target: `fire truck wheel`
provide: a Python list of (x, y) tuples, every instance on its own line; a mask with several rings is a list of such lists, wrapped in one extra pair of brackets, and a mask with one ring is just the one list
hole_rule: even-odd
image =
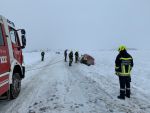
[(10, 86), (10, 99), (14, 99), (17, 98), (18, 94), (19, 95), (21, 88), (21, 79), (19, 73), (14, 73), (12, 79), (12, 84)]

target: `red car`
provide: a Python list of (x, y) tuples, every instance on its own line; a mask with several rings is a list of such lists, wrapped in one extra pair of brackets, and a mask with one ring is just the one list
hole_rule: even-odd
[(81, 56), (81, 58), (80, 62), (89, 66), (92, 65), (94, 65), (95, 64), (94, 59), (93, 57), (87, 54), (85, 54)]

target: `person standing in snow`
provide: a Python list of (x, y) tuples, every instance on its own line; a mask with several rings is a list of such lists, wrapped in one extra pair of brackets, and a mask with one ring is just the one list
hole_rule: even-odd
[(45, 53), (43, 50), (41, 53), (41, 61), (44, 61), (44, 57)]
[(72, 50), (69, 54), (69, 66), (71, 66), (73, 61), (73, 52)]
[(64, 52), (65, 62), (67, 62), (67, 48)]
[(125, 99), (125, 96), (129, 98), (130, 98), (130, 86), (131, 78), (130, 73), (132, 69), (133, 65), (133, 60), (132, 56), (128, 53), (127, 52), (126, 47), (124, 46), (120, 46), (118, 50), (119, 52), (119, 53), (116, 58), (115, 63), (115, 70), (116, 74), (119, 78), (120, 88), (120, 96), (119, 94), (118, 99)]
[(76, 50), (75, 55), (75, 62), (76, 64), (79, 60), (79, 54)]

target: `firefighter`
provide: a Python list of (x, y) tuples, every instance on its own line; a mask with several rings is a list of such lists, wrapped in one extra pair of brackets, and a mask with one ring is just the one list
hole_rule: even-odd
[(79, 54), (77, 50), (75, 53), (75, 62), (76, 64), (79, 60)]
[(43, 50), (41, 53), (41, 61), (44, 61), (44, 57), (45, 53)]
[(120, 96), (119, 94), (118, 99), (125, 99), (125, 96), (129, 98), (130, 98), (130, 86), (131, 78), (130, 73), (132, 69), (133, 65), (133, 60), (132, 56), (128, 53), (127, 52), (126, 47), (124, 46), (120, 46), (118, 50), (119, 52), (118, 56), (116, 57), (115, 64), (115, 70), (116, 74), (119, 78), (120, 88)]
[(67, 62), (67, 48), (64, 52), (65, 62)]
[(69, 66), (71, 66), (73, 61), (73, 52), (72, 50), (69, 54)]

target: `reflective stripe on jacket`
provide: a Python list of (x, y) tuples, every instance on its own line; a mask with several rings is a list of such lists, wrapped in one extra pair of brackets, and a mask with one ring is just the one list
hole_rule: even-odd
[(122, 53), (119, 53), (119, 54), (116, 59), (115, 64), (116, 65), (115, 68), (116, 74), (120, 76), (130, 76), (131, 71), (133, 66), (133, 60), (131, 56), (132, 55), (129, 55), (126, 51)]

